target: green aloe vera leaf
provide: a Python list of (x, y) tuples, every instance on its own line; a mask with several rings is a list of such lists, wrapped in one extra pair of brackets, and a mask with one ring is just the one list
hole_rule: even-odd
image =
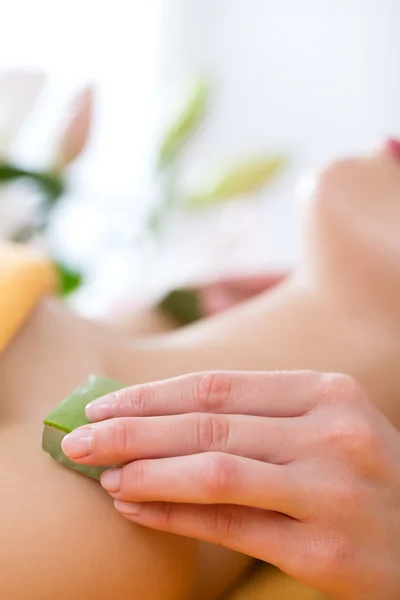
[(85, 409), (88, 403), (104, 395), (121, 389), (126, 386), (120, 382), (100, 376), (91, 375), (83, 384), (76, 389), (55, 408), (44, 420), (44, 424), (58, 428), (68, 433), (80, 426), (91, 423), (86, 416)]
[(90, 423), (86, 415), (85, 410), (86, 406), (92, 401), (104, 395), (126, 387), (126, 385), (114, 380), (102, 377), (92, 375), (81, 386), (76, 389), (55, 408), (43, 421), (44, 427), (42, 441), (42, 448), (46, 452), (56, 461), (91, 478), (98, 479), (103, 471), (115, 465), (97, 467), (82, 465), (77, 465), (66, 457), (61, 448), (61, 444), (64, 437), (73, 430), (79, 427)]
[(206, 111), (209, 95), (209, 85), (205, 80), (199, 79), (191, 88), (187, 97), (180, 110), (167, 128), (160, 146), (158, 163), (161, 168), (169, 165), (175, 161), (181, 151), (202, 120)]
[(61, 448), (62, 440), (68, 434), (60, 429), (51, 426), (45, 425), (43, 430), (42, 445), (43, 449), (57, 462), (71, 469), (79, 472), (92, 479), (99, 480), (102, 473), (110, 467), (80, 465), (73, 462), (64, 454)]
[(188, 198), (186, 203), (186, 207), (192, 209), (197, 209), (224, 202), (242, 196), (253, 194), (262, 188), (274, 178), (284, 167), (286, 163), (285, 157), (277, 155), (277, 156), (262, 157), (246, 161), (240, 164), (234, 165), (219, 177), (216, 180), (209, 188)]

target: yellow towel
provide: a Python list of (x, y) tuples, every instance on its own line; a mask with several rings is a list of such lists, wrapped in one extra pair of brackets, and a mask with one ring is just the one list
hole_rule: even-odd
[(57, 277), (51, 262), (38, 253), (28, 250), (26, 246), (0, 242), (0, 353), (10, 340), (17, 332), (36, 305), (39, 299), (55, 290)]

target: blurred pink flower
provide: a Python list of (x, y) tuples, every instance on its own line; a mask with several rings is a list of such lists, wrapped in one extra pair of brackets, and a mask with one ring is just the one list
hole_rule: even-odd
[(76, 96), (71, 104), (65, 125), (59, 139), (58, 146), (55, 153), (54, 167), (58, 170), (62, 170), (75, 160), (81, 154), (85, 147), (90, 136), (93, 112), (94, 96), (94, 89), (89, 86), (84, 89)]

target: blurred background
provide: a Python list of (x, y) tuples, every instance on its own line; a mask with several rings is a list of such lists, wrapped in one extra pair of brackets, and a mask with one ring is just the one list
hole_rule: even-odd
[(2, 6), (2, 33), (0, 37), (0, 237), (42, 247), (59, 267), (63, 293), (76, 311), (98, 318), (122, 306), (140, 307), (156, 303), (172, 290), (230, 276), (277, 272), (292, 268), (300, 258), (298, 215), (295, 201), (298, 185), (329, 159), (350, 153), (368, 151), (388, 135), (400, 135), (400, 41), (398, 30), (400, 3), (396, 0), (152, 0), (146, 2), (86, 0), (14, 0)]

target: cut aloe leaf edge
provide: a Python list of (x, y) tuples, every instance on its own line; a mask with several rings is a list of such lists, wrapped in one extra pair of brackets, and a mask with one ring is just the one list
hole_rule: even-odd
[(86, 406), (94, 400), (102, 396), (124, 388), (126, 385), (118, 381), (100, 376), (92, 375), (82, 385), (77, 388), (54, 409), (49, 414), (43, 421), (44, 426), (42, 440), (42, 448), (46, 452), (57, 462), (69, 468), (79, 472), (91, 478), (99, 480), (102, 473), (106, 470), (113, 467), (114, 465), (96, 467), (84, 465), (79, 465), (70, 460), (63, 452), (61, 446), (62, 441), (65, 436), (76, 428), (90, 423), (86, 415), (85, 410)]

